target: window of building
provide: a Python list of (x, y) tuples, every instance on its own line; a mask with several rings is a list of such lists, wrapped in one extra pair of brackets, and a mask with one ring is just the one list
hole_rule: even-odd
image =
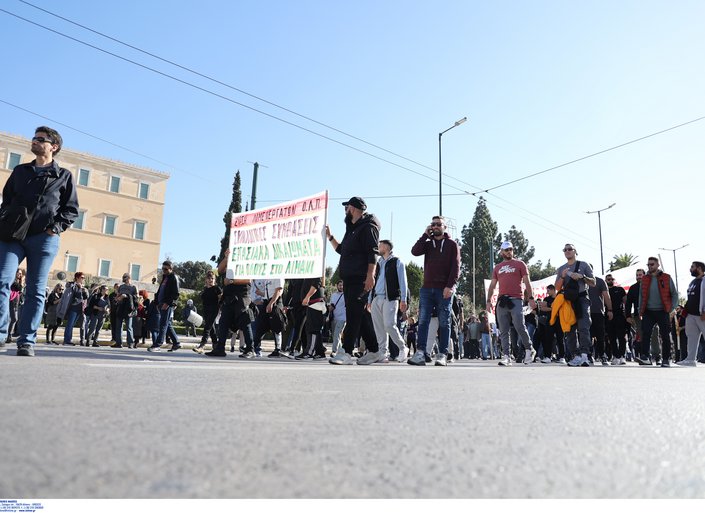
[(108, 278), (110, 277), (111, 265), (111, 261), (109, 260), (100, 259), (99, 262), (99, 276)]
[(115, 216), (106, 215), (104, 221), (103, 233), (109, 235), (115, 235), (117, 217)]
[(80, 170), (79, 168), (78, 181), (79, 186), (83, 186), (87, 187), (89, 184), (90, 170), (81, 168)]
[(21, 156), (20, 154), (10, 152), (8, 159), (8, 163), (7, 167), (9, 170), (13, 170), (16, 166), (20, 164)]
[(79, 210), (77, 218), (72, 226), (74, 228), (83, 230), (84, 228), (85, 213), (86, 211), (84, 210)]
[(147, 183), (143, 183), (143, 182), (139, 184), (139, 198), (142, 199), (149, 199), (149, 193), (150, 185)]
[(66, 260), (66, 270), (69, 275), (73, 275), (74, 273), (78, 272), (79, 266), (79, 257), (76, 255), (67, 255)]
[(120, 184), (121, 180), (120, 177), (116, 176), (111, 176), (110, 179), (110, 186), (109, 191), (115, 193), (119, 193), (120, 191)]
[(146, 222), (140, 221), (135, 221), (134, 226), (134, 238), (138, 240), (144, 240), (145, 232)]
[(141, 265), (137, 264), (130, 264), (130, 275), (132, 280), (134, 281), (138, 281), (140, 280), (141, 270)]

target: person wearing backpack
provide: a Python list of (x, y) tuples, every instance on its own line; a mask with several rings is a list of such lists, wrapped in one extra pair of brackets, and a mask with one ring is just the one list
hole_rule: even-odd
[(565, 335), (567, 349), (574, 357), (568, 362), (568, 366), (581, 366), (586, 367), (592, 365), (587, 356), (591, 353), (592, 338), (590, 332), (591, 321), (590, 314), (590, 302), (586, 287), (593, 287), (597, 285), (592, 269), (588, 263), (576, 260), (577, 254), (574, 244), (565, 244), (563, 251), (567, 262), (557, 269), (557, 278), (555, 284), (556, 289), (561, 291), (565, 299), (571, 302), (577, 321)]

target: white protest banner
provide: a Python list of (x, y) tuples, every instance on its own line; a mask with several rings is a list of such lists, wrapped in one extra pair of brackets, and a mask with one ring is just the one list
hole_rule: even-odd
[(328, 192), (324, 191), (315, 195), (266, 208), (240, 213), (232, 213), (228, 267), (234, 271), (236, 279), (260, 279), (265, 277), (282, 278), (308, 278), (325, 276), (325, 228), (327, 220)]

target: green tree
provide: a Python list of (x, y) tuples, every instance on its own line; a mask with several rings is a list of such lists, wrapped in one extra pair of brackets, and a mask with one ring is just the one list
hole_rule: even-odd
[[(479, 306), (485, 303), (484, 279), (490, 279), (492, 268), (492, 263), (500, 242), (497, 224), (492, 218), (484, 198), (480, 197), (470, 224), (463, 226), (461, 234), (461, 270), (458, 291), (468, 297), (471, 303), (473, 296), (473, 271), (475, 272), (475, 301)], [(475, 240), (475, 265), (473, 269), (473, 236)]]
[(174, 263), (173, 266), (174, 273), (181, 279), (180, 286), (187, 289), (199, 290), (204, 286), (205, 276), (208, 271), (212, 270), (212, 266), (208, 263), (204, 261), (185, 261), (187, 262)]
[(628, 267), (635, 264), (638, 257), (627, 253), (619, 255), (614, 255), (613, 260), (609, 264), (609, 270), (612, 271)]
[(528, 266), (530, 276), (530, 280), (534, 281), (539, 280), (550, 277), (555, 274), (557, 269), (551, 265), (550, 258), (546, 265), (546, 267), (542, 267), (542, 261), (540, 260), (535, 263)]
[(419, 298), (420, 289), (423, 283), (423, 268), (413, 262), (406, 263), (407, 283), (412, 298)]
[(223, 237), (220, 242), (220, 251), (216, 260), (215, 259), (216, 265), (222, 260), (229, 245), (229, 238), (231, 226), (232, 212), (238, 213), (242, 212), (242, 208), (241, 179), (239, 169), (235, 175), (233, 185), (233, 191), (230, 204), (224, 215), (223, 220), (225, 227), (225, 232)]

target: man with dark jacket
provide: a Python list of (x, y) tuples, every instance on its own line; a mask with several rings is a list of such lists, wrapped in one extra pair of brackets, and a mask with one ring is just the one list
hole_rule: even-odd
[[(17, 356), (33, 356), (37, 330), (42, 319), (48, 273), (59, 248), (59, 234), (68, 229), (78, 217), (78, 200), (71, 172), (59, 166), (53, 157), (59, 153), (63, 142), (59, 132), (48, 127), (42, 126), (36, 129), (31, 145), (31, 152), (37, 157), (32, 162), (16, 166), (3, 188), (0, 209), (0, 231), (5, 233), (4, 240), (0, 240), (0, 341), (6, 341), (9, 322), (9, 306), (10, 286), (14, 281), (18, 266), (26, 257), (27, 265), (25, 301), (19, 323), (19, 336), (17, 340)], [(20, 241), (11, 236), (14, 227), (10, 220), (10, 211), (24, 206), (32, 216), (26, 235)]]
[(340, 254), (339, 275), (345, 284), (344, 293), (346, 308), (346, 324), (343, 334), (343, 350), (339, 350), (329, 361), (333, 364), (351, 365), (355, 342), (361, 335), (368, 350), (374, 354), (379, 350), (372, 324), (371, 316), (365, 310), (367, 294), (375, 285), (374, 275), (378, 250), (380, 223), (376, 216), (365, 212), (367, 208), (365, 201), (359, 197), (353, 197), (344, 203), (346, 231), (342, 241), (338, 242), (330, 232), (330, 228), (326, 225), (326, 233), (335, 251)]
[(163, 262), (162, 267), (163, 276), (159, 287), (155, 296), (155, 300), (158, 304), (160, 315), (159, 335), (157, 340), (153, 341), (153, 345), (147, 348), (149, 352), (158, 352), (163, 344), (168, 330), (174, 343), (169, 351), (176, 351), (181, 347), (175, 332), (171, 323), (175, 306), (179, 297), (179, 287), (177, 278), (173, 271), (173, 264), (168, 260)]
[(439, 216), (434, 216), (431, 223), (411, 249), (412, 256), (424, 256), (424, 278), (423, 285), (420, 290), (419, 307), (419, 322), (417, 340), (417, 352), (407, 363), (414, 365), (425, 365), (426, 361), (427, 341), (432, 311), (435, 309), (438, 315), (439, 328), (438, 353), (435, 364), (439, 366), (445, 366), (447, 362), (447, 353), (450, 340), (452, 300), (460, 272), (460, 251), (456, 242), (452, 240), (446, 232), (446, 226), (443, 218)]

